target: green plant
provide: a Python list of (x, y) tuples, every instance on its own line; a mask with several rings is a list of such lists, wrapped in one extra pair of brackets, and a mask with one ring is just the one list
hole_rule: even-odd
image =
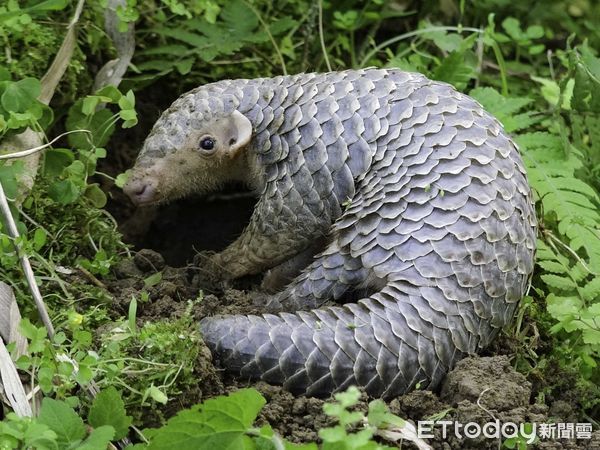
[(146, 322), (139, 329), (134, 319), (137, 309), (137, 301), (134, 297), (131, 302), (127, 321), (118, 322), (102, 336), (103, 345), (100, 350), (100, 359), (102, 363), (102, 374), (99, 383), (108, 385), (116, 384), (124, 388), (124, 397), (128, 405), (148, 406), (148, 399), (164, 404), (188, 388), (197, 384), (199, 380), (194, 376), (193, 369), (200, 350), (201, 340), (196, 323), (191, 312), (195, 303), (189, 300), (185, 313), (177, 320), (160, 320), (153, 322)]
[(38, 416), (34, 419), (16, 416), (13, 412), (8, 414), (6, 420), (0, 422), (0, 447), (4, 449), (34, 448), (38, 450), (102, 450), (106, 449), (111, 440), (123, 438), (127, 433), (131, 418), (126, 415), (123, 403), (117, 391), (113, 387), (99, 393), (91, 405), (87, 418), (88, 428), (81, 417), (67, 401), (59, 401), (44, 397)]
[(186, 448), (193, 449), (231, 448), (248, 449), (257, 448), (257, 442), (263, 442), (264, 448), (276, 448), (272, 445), (273, 439), (278, 440), (269, 428), (256, 429), (252, 426), (260, 410), (265, 404), (264, 398), (256, 391), (252, 389), (243, 389), (227, 396), (208, 400), (202, 404), (180, 412), (159, 429), (144, 430), (144, 435), (151, 442), (147, 446), (139, 444), (134, 448), (165, 449)]
[(136, 54), (145, 60), (135, 63), (138, 70), (146, 73), (145, 77), (156, 77), (165, 75), (174, 70), (183, 75), (190, 73), (194, 64), (212, 62), (218, 57), (227, 57), (250, 45), (257, 44), (261, 45), (270, 42), (279, 50), (279, 45), (273, 41), (274, 37), (281, 36), (298, 24), (287, 15), (267, 26), (258, 12), (248, 3), (243, 0), (237, 0), (230, 2), (225, 2), (223, 7), (219, 9), (219, 16), (208, 14), (193, 17), (189, 11), (184, 20), (172, 24), (163, 17), (158, 16), (159, 25), (151, 30), (160, 37), (161, 43)]
[[(260, 393), (253, 389), (242, 389), (228, 395), (210, 399), (189, 409), (181, 411), (161, 428), (144, 430), (143, 433), (149, 444), (136, 444), (135, 449), (195, 449), (199, 450), (217, 448), (254, 449), (280, 449), (317, 450), (316, 444), (295, 445), (277, 436), (269, 425), (257, 429), (253, 425), (260, 411), (265, 404), (265, 400)], [(321, 448), (325, 450), (383, 450), (392, 448), (378, 443), (372, 439), (378, 430), (385, 430), (389, 426), (404, 427), (405, 421), (390, 413), (383, 402), (377, 400), (370, 403), (368, 414), (358, 411), (349, 411), (358, 401), (361, 393), (352, 386), (346, 392), (335, 395), (336, 401), (324, 405), (324, 412), (337, 421), (339, 425), (321, 430), (319, 435), (323, 441)], [(360, 428), (360, 431), (350, 432), (351, 428)]]
[[(13, 0), (9, 0), (0, 5), (0, 38), (4, 51), (0, 53), (0, 65), (17, 80), (32, 77), (38, 79), (42, 76), (47, 68), (48, 56), (56, 54), (63, 38), (63, 30), (57, 27), (49, 27), (41, 21), (47, 16), (62, 18), (70, 2), (66, 0), (42, 0), (24, 3)], [(73, 60), (65, 76), (71, 89), (75, 89), (81, 84), (87, 84), (80, 78), (85, 69), (83, 62), (84, 56), (79, 52)]]
[(90, 312), (82, 314), (72, 309), (64, 314), (67, 329), (58, 332), (50, 342), (44, 328), (34, 326), (28, 319), (24, 319), (21, 325), (22, 334), (29, 340), (29, 353), (20, 357), (17, 363), (19, 368), (34, 377), (45, 394), (52, 394), (59, 398), (66, 398), (74, 389), (88, 387), (92, 381), (101, 386), (119, 386), (129, 407), (148, 406), (148, 399), (164, 404), (198, 382), (193, 373), (194, 364), (198, 356), (201, 342), (195, 321), (190, 313), (194, 303), (190, 301), (186, 312), (180, 319), (149, 322), (138, 328), (135, 322), (135, 311), (137, 302), (133, 299), (128, 320), (116, 323), (101, 336), (103, 344), (98, 349), (93, 340), (93, 336), (86, 328), (97, 319), (92, 317)]
[[(502, 442), (504, 448), (510, 449), (523, 450), (527, 450), (529, 446), (528, 442), (528, 438), (520, 434), (519, 435), (507, 439)], [(531, 436), (533, 429), (533, 424), (529, 423), (523, 424), (525, 432), (527, 435)], [(537, 437), (534, 442), (538, 441)]]
[(0, 71), (0, 139), (9, 134), (18, 134), (28, 127), (40, 131), (46, 128), (52, 122), (52, 110), (38, 100), (37, 99), (41, 91), (41, 85), (39, 80), (30, 77), (15, 81), (11, 81), (9, 73), (5, 70)]
[(373, 439), (378, 427), (386, 428), (387, 424), (401, 426), (405, 425), (403, 420), (389, 413), (384, 403), (380, 401), (374, 401), (369, 404), (369, 411), (366, 416), (363, 412), (350, 409), (358, 403), (361, 393), (354, 387), (350, 387), (346, 392), (335, 394), (335, 402), (324, 404), (324, 411), (327, 415), (335, 419), (339, 424), (333, 427), (324, 428), (319, 431), (319, 435), (323, 441), (323, 450), (333, 449), (362, 450), (380, 450), (393, 448), (376, 443)]

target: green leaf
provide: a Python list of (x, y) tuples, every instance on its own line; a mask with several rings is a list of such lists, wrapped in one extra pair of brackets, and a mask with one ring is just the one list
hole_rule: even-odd
[(244, 435), (252, 425), (265, 402), (264, 398), (254, 389), (243, 389), (233, 393), (226, 397), (220, 397), (207, 400), (203, 404), (180, 412), (168, 421), (166, 425), (155, 434), (149, 446), (149, 450), (181, 450), (186, 449), (209, 450), (233, 450), (249, 448), (248, 441)]
[(473, 68), (465, 63), (464, 53), (460, 52), (452, 52), (444, 59), (441, 65), (437, 68), (433, 74), (433, 79), (449, 83), (460, 89), (465, 87), (467, 82), (474, 76)]
[(37, 119), (34, 114), (30, 111), (24, 113), (20, 113), (10, 112), (9, 115), (8, 121), (6, 121), (6, 128), (13, 130), (19, 130), (26, 127), (31, 126)]
[(367, 419), (368, 417), (369, 424), (379, 428), (385, 423), (386, 417), (389, 412), (387, 407), (384, 402), (380, 400), (376, 400), (369, 403), (369, 409)]
[(547, 298), (547, 309), (551, 316), (560, 322), (571, 319), (576, 316), (578, 316), (582, 306), (582, 303), (580, 299), (576, 297), (560, 297), (550, 293)]
[(572, 106), (575, 110), (587, 112), (587, 111), (600, 112), (600, 58), (596, 57), (586, 43), (569, 53), (570, 59), (570, 67), (575, 70)]
[[(220, 55), (230, 55), (240, 49), (247, 43), (257, 43), (269, 41), (268, 35), (263, 31), (258, 31), (259, 21), (253, 10), (242, 0), (234, 0), (225, 3), (220, 15), (221, 20), (211, 23), (205, 19), (194, 18), (184, 22), (177, 28), (158, 27), (154, 31), (163, 36), (174, 39), (190, 46), (192, 51), (185, 52), (186, 56), (196, 55), (206, 61), (210, 61)], [(152, 61), (153, 68), (165, 74), (169, 69), (165, 66), (165, 62)], [(186, 63), (178, 69), (185, 71), (188, 63)], [(137, 66), (143, 68), (150, 68), (143, 63)]]
[(569, 278), (565, 276), (560, 276), (553, 274), (544, 274), (540, 276), (544, 282), (549, 286), (562, 290), (571, 290), (576, 288), (577, 286), (574, 281)]
[(532, 76), (531, 78), (542, 85), (541, 92), (544, 98), (550, 105), (554, 106), (558, 105), (560, 98), (560, 88), (557, 82), (550, 79), (541, 78), (541, 77)]
[(87, 96), (87, 97), (83, 99), (82, 106), (82, 110), (83, 114), (90, 116), (94, 113), (100, 101), (100, 97), (96, 96)]
[(109, 98), (112, 103), (118, 103), (118, 102), (122, 96), (121, 92), (114, 86), (113, 85), (109, 85), (99, 90), (95, 93), (96, 96), (105, 97)]
[(299, 23), (290, 16), (286, 16), (272, 22), (269, 27), (270, 31), (273, 36), (277, 36), (286, 32), (295, 27)]
[[(36, 341), (42, 340), (46, 338), (46, 332), (45, 328), (41, 327), (39, 328), (32, 324), (28, 318), (26, 318), (21, 320), (19, 327), (20, 332), (29, 340), (33, 343), (37, 343)], [(33, 352), (41, 350), (37, 348), (34, 350), (30, 350)]]
[(136, 55), (141, 56), (166, 55), (184, 55), (188, 51), (188, 47), (181, 45), (174, 44), (172, 45), (167, 45), (154, 47), (143, 50), (137, 51)]
[(522, 40), (525, 36), (521, 29), (519, 20), (513, 17), (508, 17), (502, 22), (502, 26), (509, 36), (516, 40)]
[(61, 204), (66, 205), (72, 203), (79, 197), (80, 193), (78, 186), (68, 179), (55, 182), (49, 186), (48, 193), (51, 199)]
[(84, 196), (91, 202), (93, 206), (99, 209), (104, 207), (107, 203), (107, 199), (106, 195), (99, 186), (98, 184), (91, 184), (85, 189)]
[[(48, 426), (40, 423), (30, 422), (22, 437), (23, 443), (23, 448), (27, 448), (48, 450), (52, 449), (53, 450), (58, 449), (57, 441), (57, 435), (54, 431), (50, 430)], [(0, 438), (0, 447), (1, 449), (2, 438)], [(0, 435), (3, 434), (0, 428)]]
[(101, 427), (94, 429), (83, 443), (75, 448), (78, 450), (106, 450), (111, 440), (113, 440), (115, 433), (115, 429), (111, 426), (101, 426)]
[(68, 167), (75, 159), (73, 152), (71, 150), (62, 148), (56, 148), (54, 149), (48, 149), (44, 154), (44, 174), (49, 177), (53, 178), (61, 175), (66, 167)]
[(131, 301), (129, 305), (128, 312), (128, 323), (129, 329), (131, 333), (137, 333), (137, 323), (136, 325), (137, 308), (138, 304), (136, 299), (134, 296)]
[[(433, 41), (436, 46), (445, 52), (449, 53), (457, 51), (460, 51), (465, 40), (459, 33), (450, 33), (446, 31), (438, 30), (431, 30), (423, 32), (422, 37), (425, 39)], [(421, 22), (421, 27), (424, 31), (430, 28), (430, 24), (426, 22)]]
[(6, 196), (10, 199), (15, 199), (18, 194), (19, 188), (19, 180), (25, 170), (24, 163), (23, 161), (17, 161), (9, 165), (6, 164), (5, 161), (0, 161), (0, 181), (2, 184)]
[(27, 111), (33, 104), (37, 102), (37, 98), (40, 94), (41, 90), (41, 86), (40, 81), (34, 78), (26, 78), (16, 82), (9, 83), (0, 99), (3, 108), (9, 111), (23, 113)]
[(106, 148), (100, 147), (96, 147), (93, 152), (95, 157), (98, 158), (106, 158), (107, 154), (107, 152)]
[(539, 25), (532, 25), (527, 28), (526, 32), (527, 36), (531, 39), (539, 39), (543, 37), (544, 37), (545, 32), (543, 27)]
[(35, 250), (38, 251), (45, 245), (47, 236), (46, 232), (41, 228), (37, 228), (34, 233), (34, 236), (33, 241)]
[(543, 52), (546, 48), (544, 44), (536, 44), (538, 45), (533, 45), (528, 48), (528, 51), (530, 55), (537, 55)]
[(91, 133), (73, 133), (68, 136), (69, 144), (73, 147), (80, 149), (88, 150), (94, 147), (104, 147), (114, 131), (113, 113), (107, 109), (101, 109), (90, 116), (83, 113), (82, 108), (83, 100), (78, 100), (69, 110), (66, 122), (66, 127), (68, 131), (77, 130), (87, 130)]
[(33, 20), (32, 21), (32, 17), (28, 14), (23, 14), (19, 16), (18, 17), (18, 21), (20, 24), (27, 25), (31, 24)]
[(0, 82), (3, 81), (11, 81), (11, 75), (9, 70), (4, 67), (0, 67)]
[(599, 303), (595, 303), (589, 306), (585, 312), (585, 314), (586, 318), (593, 319), (600, 317), (600, 301)]
[(155, 401), (162, 404), (166, 404), (168, 400), (168, 398), (166, 394), (158, 388), (156, 386), (152, 385), (147, 390), (147, 395), (148, 395)]
[(335, 400), (343, 407), (341, 408), (347, 408), (353, 406), (358, 403), (361, 395), (360, 391), (354, 386), (350, 386), (345, 392), (341, 392), (334, 395)]
[(596, 329), (589, 328), (582, 331), (582, 338), (585, 343), (588, 344), (596, 346), (600, 346), (600, 330)]
[(596, 299), (600, 294), (600, 276), (593, 279), (582, 288), (581, 291), (583, 299), (587, 301), (592, 301)]
[(125, 110), (129, 110), (134, 109), (135, 105), (135, 98), (133, 93), (130, 89), (126, 95), (122, 96), (118, 101), (118, 104), (121, 109)]
[(39, 422), (46, 425), (57, 434), (57, 441), (62, 448), (67, 448), (71, 445), (80, 441), (85, 436), (86, 430), (82, 419), (77, 415), (73, 409), (63, 402), (46, 397), (43, 399), (42, 404), (38, 418)]
[(127, 170), (127, 171), (118, 175), (115, 179), (115, 185), (120, 188), (123, 188), (127, 181), (131, 173), (131, 170)]
[(162, 28), (158, 28), (154, 31), (160, 34), (180, 41), (190, 45), (194, 47), (201, 48), (208, 46), (211, 42), (206, 37), (199, 34), (187, 31), (180, 29)]
[(181, 75), (185, 75), (189, 73), (190, 72), (195, 60), (192, 58), (188, 58), (181, 60), (174, 63), (174, 66)]
[(162, 279), (162, 272), (157, 272), (149, 276), (144, 279), (144, 286), (147, 288), (152, 287), (158, 284)]
[(74, 160), (65, 170), (65, 175), (69, 177), (72, 181), (78, 185), (83, 187), (85, 185), (86, 167), (83, 161), (79, 160)]
[(563, 264), (553, 261), (537, 261), (537, 264), (546, 271), (549, 272), (557, 274), (567, 274), (569, 270), (569, 268), (564, 266)]
[(84, 386), (88, 384), (92, 381), (94, 375), (91, 368), (90, 367), (86, 365), (80, 364), (79, 369), (75, 376), (75, 379), (80, 385)]
[(45, 129), (49, 127), (52, 123), (54, 119), (54, 114), (53, 110), (49, 107), (40, 103), (38, 103), (42, 110), (42, 116), (38, 119), (37, 119), (39, 126), (43, 129)]
[(70, 3), (69, 0), (45, 0), (33, 5), (26, 8), (27, 11), (33, 13), (41, 13), (47, 11), (57, 10), (61, 10), (65, 8)]
[(348, 438), (348, 436), (344, 427), (340, 425), (328, 428), (321, 429), (318, 433), (320, 438), (327, 442), (339, 442), (343, 441)]
[(401, 427), (405, 425), (405, 421), (399, 417), (389, 412), (389, 408), (387, 406), (383, 401), (379, 400), (374, 400), (369, 403), (369, 408), (367, 417), (369, 424), (378, 428), (385, 428), (381, 425), (389, 424), (397, 427)]
[(124, 121), (123, 125), (123, 128), (130, 128), (136, 125), (138, 121), (136, 111), (132, 109), (128, 109), (130, 110), (121, 110), (119, 113), (120, 118)]
[(128, 429), (132, 422), (132, 418), (126, 414), (124, 403), (121, 396), (115, 388), (111, 386), (98, 394), (93, 403), (88, 416), (89, 424), (96, 428), (106, 425), (110, 425), (114, 430), (114, 439), (121, 439), (127, 435)]
[(257, 28), (259, 24), (259, 21), (257, 16), (244, 0), (234, 0), (226, 2), (221, 12), (221, 17), (225, 23), (227, 29), (234, 29), (236, 34), (241, 35), (246, 35)]
[[(580, 151), (564, 142), (559, 136), (548, 133), (528, 133), (517, 136), (516, 140), (522, 150), (523, 159), (527, 168), (529, 180), (541, 202), (545, 221), (549, 224), (556, 224), (559, 233), (565, 237), (566, 244), (575, 252), (585, 254), (586, 264), (594, 273), (600, 271), (600, 238), (595, 230), (600, 220), (599, 201), (598, 194), (591, 186), (576, 177), (575, 172), (584, 167), (583, 158)], [(560, 280), (551, 279), (550, 282), (560, 283), (566, 287)]]

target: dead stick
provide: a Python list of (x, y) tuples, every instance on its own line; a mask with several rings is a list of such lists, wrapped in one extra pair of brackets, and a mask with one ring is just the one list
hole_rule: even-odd
[(76, 30), (75, 26), (77, 23), (81, 14), (85, 0), (79, 0), (74, 14), (67, 28), (67, 33), (60, 48), (47, 72), (41, 79), (42, 89), (40, 96), (38, 98), (43, 104), (49, 104), (58, 84), (67, 68), (75, 48), (76, 40)]
[(35, 302), (42, 321), (46, 328), (50, 339), (54, 336), (55, 332), (39, 289), (27, 255), (19, 248), (17, 241), (19, 234), (13, 217), (1, 182), (0, 183), (0, 210), (3, 214), (8, 231), (8, 235), (12, 238), (17, 253), (30, 290)]

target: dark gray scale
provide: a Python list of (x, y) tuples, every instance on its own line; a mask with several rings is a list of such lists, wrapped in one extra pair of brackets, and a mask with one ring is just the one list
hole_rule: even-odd
[[(254, 152), (263, 169), (265, 186), (251, 222), (241, 239), (249, 244), (278, 243), (282, 253), (299, 252), (318, 237), (328, 236), (328, 245), (287, 288), (272, 299), (269, 306), (289, 311), (275, 315), (209, 317), (200, 322), (204, 338), (222, 366), (245, 377), (278, 383), (294, 393), (323, 396), (357, 383), (372, 396), (390, 398), (420, 385), (434, 388), (459, 359), (488, 345), (499, 329), (509, 323), (533, 269), (536, 224), (531, 194), (517, 149), (496, 120), (476, 102), (445, 84), (431, 81), (420, 75), (387, 68), (220, 82), (190, 92), (184, 107), (204, 116), (235, 107), (252, 122), (255, 135), (248, 151)], [(329, 300), (347, 304), (338, 307), (324, 306)], [(182, 125), (172, 124), (177, 140)], [(365, 295), (357, 303), (346, 303), (357, 295)]]

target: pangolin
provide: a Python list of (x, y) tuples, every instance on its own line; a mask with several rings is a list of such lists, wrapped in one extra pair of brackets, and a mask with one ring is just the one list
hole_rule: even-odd
[(536, 221), (531, 192), (517, 147), (496, 119), (482, 109), (480, 104), (446, 84), (400, 70), (374, 68), (324, 73), (308, 73), (270, 78), (227, 80), (208, 84), (184, 94), (161, 115), (144, 144), (125, 190), (136, 204), (160, 203), (192, 193), (213, 191), (228, 181), (242, 181), (257, 193), (258, 201), (244, 233), (210, 261), (229, 279), (263, 272), (290, 261), (284, 270), (297, 276), (267, 302), (263, 316), (229, 315), (204, 318), (200, 324), (205, 341), (222, 367), (248, 379), (261, 379), (297, 394), (324, 396), (357, 384), (373, 397), (391, 398), (418, 386), (433, 389), (460, 358), (484, 348), (513, 316), (533, 272), (536, 235)]

